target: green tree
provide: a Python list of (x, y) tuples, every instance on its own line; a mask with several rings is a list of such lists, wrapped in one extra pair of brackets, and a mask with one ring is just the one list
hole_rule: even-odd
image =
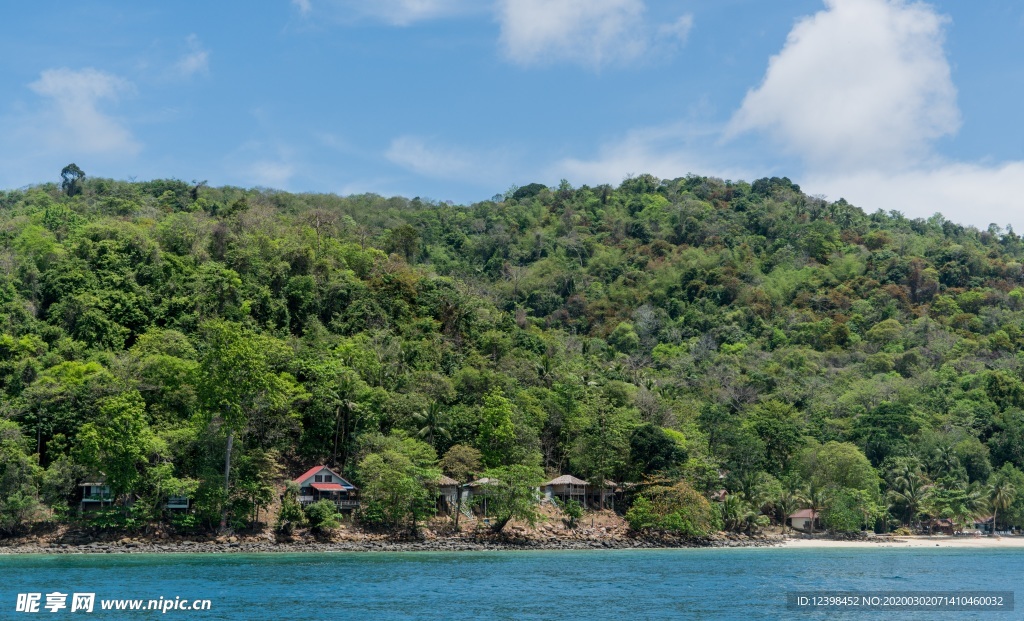
[(442, 411), (441, 406), (437, 401), (432, 401), (426, 411), (414, 413), (413, 418), (419, 427), (416, 432), (417, 437), (424, 440), (432, 446), (435, 446), (435, 440), (437, 436), (446, 439), (450, 439), (451, 435), (446, 426), (445, 417)]
[(275, 528), (278, 532), (287, 535), (291, 535), (296, 527), (304, 525), (307, 522), (305, 514), (298, 500), (299, 488), (294, 482), (288, 482), (285, 489), (282, 499), (281, 506), (278, 512)]
[(40, 468), (27, 453), (28, 443), (22, 435), (18, 426), (13, 422), (0, 419), (0, 533), (10, 535), (30, 524), (40, 511), (38, 500), (37, 482), (42, 473)]
[(659, 485), (650, 486), (637, 496), (625, 517), (631, 529), (638, 532), (651, 531), (664, 531), (691, 537), (703, 537), (721, 528), (721, 519), (719, 514), (705, 497), (694, 490), (686, 482), (679, 482), (671, 486)]
[(435, 500), (432, 491), (441, 473), (435, 465), (436, 455), (430, 446), (416, 439), (392, 436), (385, 439), (360, 461), (359, 468), (362, 485), (362, 518), (367, 522), (396, 527), (406, 525), (415, 533), (418, 522), (433, 514)]
[(771, 400), (757, 405), (751, 410), (745, 423), (763, 442), (767, 469), (772, 474), (779, 475), (787, 470), (791, 459), (803, 444), (803, 425), (798, 412), (792, 405), (775, 400)]
[(304, 510), (308, 523), (315, 531), (320, 532), (326, 531), (337, 528), (340, 524), (340, 515), (334, 502), (326, 499), (309, 504)]
[[(201, 404), (209, 418), (218, 422), (226, 437), (224, 465), (224, 495), (230, 496), (232, 454), (236, 435), (245, 433), (254, 417), (267, 410), (286, 409), (293, 395), (286, 378), (275, 369), (291, 355), (286, 347), (275, 339), (246, 330), (238, 324), (217, 320), (202, 325), (202, 340), (197, 391)], [(225, 529), (228, 520), (226, 504), (221, 519), (221, 528)]]
[(1015, 498), (1017, 492), (1016, 488), (1010, 480), (1006, 477), (996, 475), (993, 480), (988, 489), (989, 502), (993, 512), (993, 523), (991, 535), (994, 535), (997, 528), (997, 524), (998, 514), (1000, 510), (1006, 511), (1012, 504)]
[(488, 509), (493, 518), (491, 529), (499, 534), (509, 522), (514, 519), (523, 521), (531, 525), (535, 524), (541, 517), (538, 507), (535, 489), (545, 480), (543, 471), (538, 467), (519, 465), (511, 465), (486, 470), (483, 475), (494, 483), (487, 486), (487, 497)]
[(148, 455), (152, 447), (153, 437), (146, 421), (144, 400), (137, 391), (132, 390), (103, 400), (99, 404), (97, 419), (82, 426), (78, 440), (78, 461), (92, 470), (94, 474), (103, 474), (114, 496), (124, 501), (127, 509), (126, 496), (137, 491), (148, 467)]
[(891, 455), (905, 455), (910, 453), (909, 438), (919, 431), (920, 425), (909, 406), (901, 403), (884, 402), (857, 419), (853, 431), (853, 437), (861, 444), (868, 459), (876, 466)]
[(833, 531), (855, 531), (866, 527), (882, 512), (876, 503), (874, 497), (866, 491), (847, 488), (840, 488), (831, 491), (827, 499), (822, 512), (822, 519), (827, 528)]
[(600, 485), (600, 507), (605, 508), (605, 480), (619, 480), (626, 470), (630, 453), (630, 431), (636, 423), (636, 411), (615, 407), (604, 398), (596, 398), (593, 403), (585, 424), (576, 440), (572, 457), (572, 464), (595, 485)]
[(912, 525), (916, 528), (920, 528), (919, 517), (921, 511), (926, 505), (928, 497), (931, 492), (932, 486), (924, 476), (919, 472), (908, 468), (896, 478), (893, 484), (888, 491), (889, 498), (895, 507), (899, 508), (903, 516), (901, 520), (904, 525)]
[(988, 495), (985, 489), (978, 484), (966, 485), (959, 481), (951, 479), (943, 479), (938, 482), (928, 497), (927, 510), (933, 515), (950, 519), (961, 529), (965, 528), (972, 520), (980, 516), (985, 511), (988, 499)]
[(459, 517), (462, 511), (462, 486), (472, 481), (482, 467), (481, 452), (472, 447), (458, 444), (451, 447), (441, 459), (440, 466), (443, 473), (458, 482), (459, 486), (456, 491), (456, 510), (454, 518), (456, 530), (458, 529)]
[(659, 427), (648, 423), (636, 427), (629, 436), (629, 448), (631, 476), (637, 481), (644, 476), (673, 469), (687, 459), (687, 452), (675, 439)]
[(767, 524), (767, 518), (761, 515), (751, 502), (741, 494), (729, 494), (719, 505), (723, 526), (728, 531), (738, 532), (743, 531), (749, 534), (755, 527)]
[(784, 535), (788, 526), (787, 522), (790, 515), (800, 508), (802, 501), (800, 494), (790, 489), (782, 488), (777, 496), (772, 501), (779, 517)]
[(813, 483), (814, 487), (823, 489), (828, 487), (858, 489), (877, 494), (879, 482), (878, 475), (859, 448), (853, 444), (831, 441), (823, 445), (813, 441), (801, 452), (799, 467), (800, 475), (805, 480)]
[(82, 192), (81, 184), (86, 175), (76, 164), (72, 163), (63, 168), (61, 172), (61, 188), (70, 198)]
[(477, 445), (481, 453), (483, 464), (488, 467), (495, 467), (512, 464), (511, 454), (515, 447), (516, 435), (513, 420), (513, 405), (497, 388), (485, 395), (480, 413), (480, 424), (477, 439)]

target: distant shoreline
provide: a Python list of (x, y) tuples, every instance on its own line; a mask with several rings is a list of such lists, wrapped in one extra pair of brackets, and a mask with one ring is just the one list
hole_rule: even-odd
[(784, 537), (777, 535), (744, 536), (740, 535), (719, 535), (708, 538), (690, 539), (668, 537), (568, 538), (541, 539), (505, 537), (444, 537), (421, 540), (404, 540), (384, 538), (364, 538), (330, 542), (311, 540), (279, 543), (265, 539), (156, 541), (126, 538), (118, 540), (79, 543), (0, 541), (0, 557), (18, 555), (117, 554), (238, 554), (279, 553), (386, 552), (558, 551), (588, 550), (749, 548), (754, 547), (781, 549), (924, 548), (992, 549), (1024, 549), (1024, 536), (979, 537), (927, 536), (875, 536), (853, 539), (823, 535), (812, 537), (801, 535)]
[(787, 539), (779, 543), (778, 547), (793, 549), (809, 548), (871, 548), (875, 547), (898, 548), (931, 548), (935, 547), (969, 549), (1024, 549), (1024, 536), (1013, 535), (992, 537), (984, 536), (935, 536), (921, 535), (917, 536), (870, 537), (863, 539), (850, 540), (832, 539), (827, 537), (815, 538), (796, 537)]

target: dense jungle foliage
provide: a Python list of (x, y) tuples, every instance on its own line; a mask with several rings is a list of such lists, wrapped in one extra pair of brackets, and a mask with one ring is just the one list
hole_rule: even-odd
[[(485, 473), (533, 483), (564, 472), (595, 481), (645, 482), (650, 489), (634, 513), (640, 527), (689, 521), (747, 529), (804, 507), (815, 508), (834, 529), (913, 527), (942, 516), (962, 525), (995, 512), (1000, 525), (1024, 525), (1024, 244), (1011, 229), (962, 227), (939, 216), (917, 220), (805, 195), (785, 177), (736, 183), (696, 176), (667, 180), (639, 175), (614, 188), (528, 185), (470, 206), (394, 197), (298, 194), (161, 180), (134, 183), (92, 178), (69, 165), (63, 181), (0, 194), (0, 533), (40, 519), (74, 519), (80, 483), (102, 472), (117, 497), (137, 499), (117, 517), (123, 526), (161, 519), (167, 495), (188, 495), (194, 512), (173, 518), (183, 527), (215, 527), (224, 516), (236, 527), (265, 518), (284, 481), (321, 462), (335, 467), (363, 489), (365, 519), (395, 525), (430, 513), (431, 484), (444, 472), (464, 481)], [(693, 497), (701, 502), (689, 513), (664, 499)], [(711, 497), (720, 505), (719, 515), (707, 516)]]

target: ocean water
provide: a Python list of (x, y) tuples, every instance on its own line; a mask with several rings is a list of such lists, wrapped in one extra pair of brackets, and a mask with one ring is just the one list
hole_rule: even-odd
[[(514, 552), (165, 555), (96, 555), (0, 556), (0, 619), (62, 618), (240, 620), (352, 620), (573, 619), (867, 619), (1024, 619), (1024, 599), (1013, 612), (946, 612), (812, 611), (787, 609), (787, 591), (1013, 591), (1024, 584), (1024, 552), (1014, 550), (868, 549), (707, 549)], [(160, 599), (181, 601), (210, 600), (210, 610), (129, 611), (100, 609), (100, 599)], [(69, 596), (66, 608), (53, 612), (44, 608), (47, 593), (95, 593), (94, 612), (72, 611)], [(39, 613), (17, 612), (18, 593), (42, 593)]]

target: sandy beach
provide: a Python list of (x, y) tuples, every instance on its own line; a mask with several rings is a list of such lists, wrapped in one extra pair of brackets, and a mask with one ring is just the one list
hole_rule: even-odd
[(922, 548), (935, 547), (992, 549), (1001, 548), (1024, 548), (1024, 536), (1004, 536), (998, 537), (976, 536), (895, 536), (893, 537), (873, 537), (868, 539), (847, 541), (829, 539), (824, 537), (812, 539), (802, 538), (789, 538), (778, 546), (789, 548), (865, 548), (880, 547), (903, 548)]

